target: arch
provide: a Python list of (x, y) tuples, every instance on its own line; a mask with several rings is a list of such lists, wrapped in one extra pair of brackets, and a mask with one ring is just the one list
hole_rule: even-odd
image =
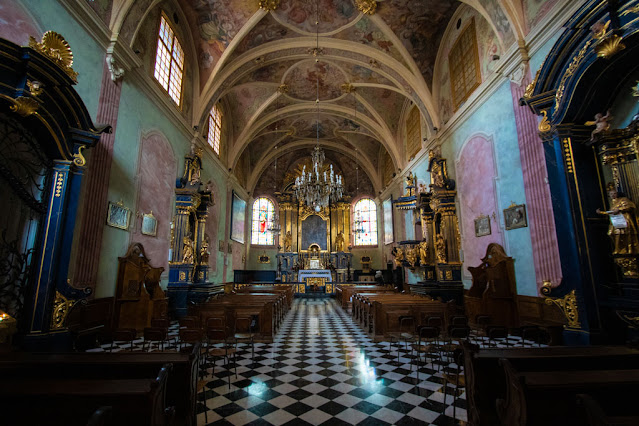
[(273, 223), (275, 212), (275, 204), (269, 197), (262, 196), (254, 200), (252, 205), (251, 216), (251, 245), (258, 245), (273, 246), (275, 243), (274, 233), (269, 228)]
[(375, 202), (372, 198), (362, 198), (353, 205), (353, 223), (352, 228), (354, 231), (354, 246), (372, 246), (378, 244), (378, 227), (377, 206)]

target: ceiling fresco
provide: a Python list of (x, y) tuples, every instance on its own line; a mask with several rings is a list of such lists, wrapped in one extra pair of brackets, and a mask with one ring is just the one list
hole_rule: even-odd
[[(362, 186), (372, 195), (383, 189), (380, 158), (390, 158), (393, 173), (405, 167), (407, 159), (403, 156), (402, 114), (409, 105), (416, 105), (421, 113), (427, 138), (442, 126), (448, 114), (442, 110), (438, 87), (433, 87), (434, 68), (443, 38), (459, 8), (472, 8), (486, 18), (491, 33), (485, 36), (486, 43), (500, 44), (494, 50), (501, 54), (517, 41), (511, 22), (518, 19), (521, 28), (533, 19), (529, 16), (558, 0), (378, 0), (372, 14), (364, 14), (360, 4), (371, 4), (374, 0), (154, 0), (119, 0), (130, 5), (123, 19), (112, 30), (132, 45), (142, 22), (154, 6), (171, 11), (170, 4), (181, 9), (177, 21), (171, 12), (171, 20), (190, 36), (185, 50), (199, 62), (193, 86), (200, 91), (193, 104), (193, 124), (205, 129), (208, 113), (213, 105), (219, 103), (231, 130), (222, 160), (229, 168), (246, 174), (247, 190), (255, 193), (268, 187), (271, 159), (275, 144), (287, 153), (277, 166), (281, 174), (308, 156), (318, 128), (316, 97), (319, 84), (319, 119), (320, 141), (334, 165), (344, 171), (348, 186), (355, 152), (362, 162)], [(90, 6), (106, 21), (112, 13), (105, 0), (99, 0)], [(521, 17), (513, 17), (512, 10), (521, 10)]]

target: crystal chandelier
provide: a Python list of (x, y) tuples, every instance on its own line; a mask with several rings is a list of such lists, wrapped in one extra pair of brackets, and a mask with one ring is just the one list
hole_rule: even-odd
[[(316, 130), (316, 145), (311, 154), (312, 170), (307, 171), (304, 165), (301, 175), (296, 178), (294, 190), (297, 199), (318, 212), (325, 207), (340, 200), (343, 196), (343, 185), (342, 176), (333, 171), (333, 167), (331, 164), (329, 169), (324, 169), (325, 154), (320, 145), (319, 139), (320, 121), (319, 73), (317, 74), (316, 91), (317, 119)], [(316, 38), (317, 42), (316, 49), (319, 50), (319, 5), (318, 8), (318, 17), (316, 21), (317, 29)]]

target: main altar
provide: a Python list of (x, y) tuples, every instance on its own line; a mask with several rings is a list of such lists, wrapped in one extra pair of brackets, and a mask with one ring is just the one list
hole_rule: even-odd
[(346, 199), (319, 209), (313, 209), (297, 201), (292, 192), (286, 190), (278, 195), (279, 217), (281, 229), (280, 240), (280, 251), (277, 255), (278, 272), (281, 282), (294, 284), (296, 294), (320, 293), (334, 294), (334, 282), (346, 282), (351, 280), (352, 255), (348, 250), (350, 243), (350, 201)]

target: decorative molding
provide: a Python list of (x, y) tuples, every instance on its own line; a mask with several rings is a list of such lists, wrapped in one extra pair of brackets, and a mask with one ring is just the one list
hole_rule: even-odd
[(70, 300), (66, 298), (63, 294), (56, 290), (56, 294), (53, 305), (53, 311), (51, 319), (51, 329), (61, 329), (65, 327), (66, 319), (71, 309), (78, 301), (76, 300)]
[(527, 63), (523, 62), (519, 64), (515, 70), (510, 73), (508, 77), (510, 81), (514, 83), (519, 86), (521, 86), (526, 76), (527, 67)]
[(117, 65), (116, 61), (112, 53), (107, 53), (106, 57), (106, 61), (109, 73), (113, 82), (117, 82), (121, 78), (124, 76), (125, 70)]
[(543, 118), (541, 122), (539, 123), (538, 128), (539, 132), (544, 133), (549, 132), (552, 128), (549, 121), (548, 115), (548, 111), (546, 110), (542, 110)]
[(613, 56), (622, 50), (624, 50), (626, 46), (622, 43), (623, 37), (616, 34), (613, 34), (601, 40), (595, 47), (595, 51), (598, 57), (605, 58), (609, 58)]
[(82, 167), (86, 165), (86, 160), (84, 156), (82, 155), (82, 151), (85, 147), (84, 145), (80, 145), (78, 148), (78, 152), (73, 154), (74, 159), (73, 161), (76, 166)]
[(554, 304), (560, 308), (564, 314), (569, 324), (564, 328), (575, 329), (580, 329), (581, 327), (579, 320), (578, 306), (576, 298), (576, 292), (577, 291), (573, 290), (562, 298), (546, 298), (545, 303), (550, 306)]

